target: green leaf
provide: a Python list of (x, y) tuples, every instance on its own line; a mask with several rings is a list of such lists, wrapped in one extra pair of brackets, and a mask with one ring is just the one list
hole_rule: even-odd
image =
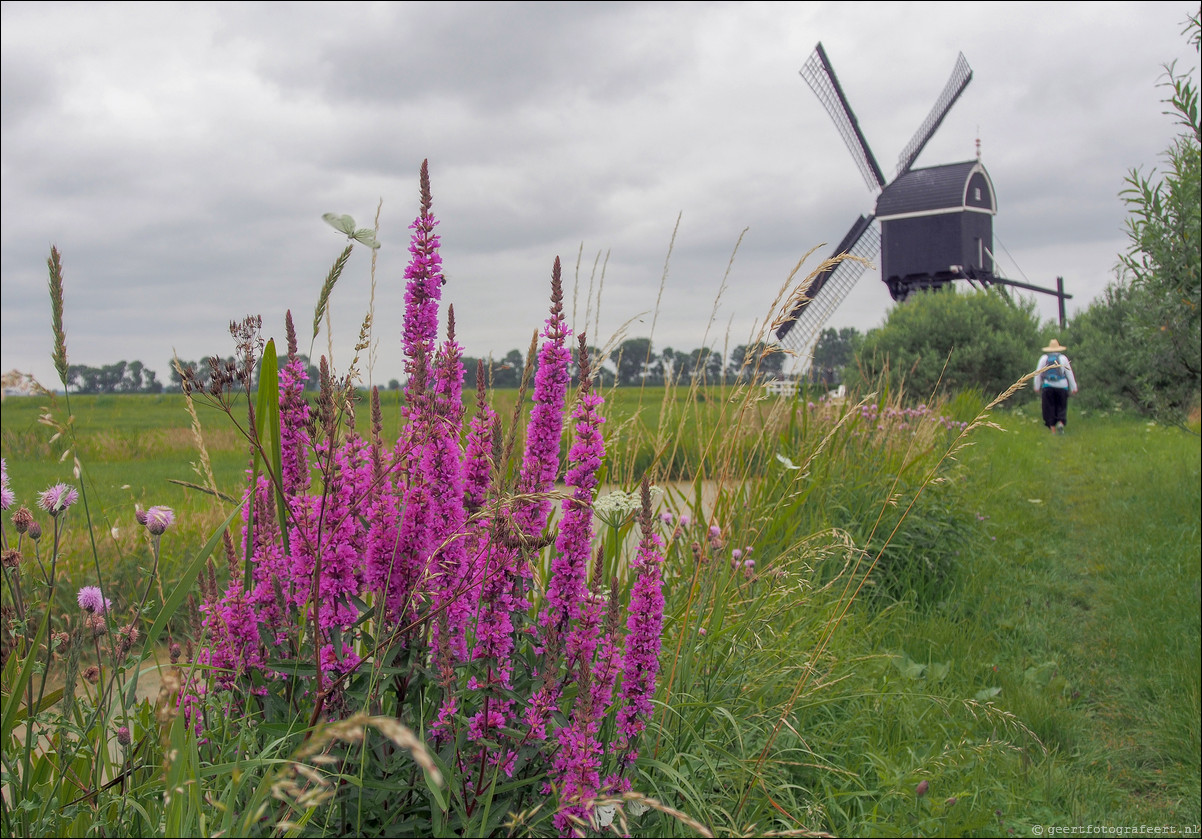
[(0, 717), (0, 729), (6, 741), (13, 727), (16, 715), (21, 705), (21, 697), (32, 675), (38, 651), (48, 632), (51, 609), (46, 609), (39, 627), (15, 681), (5, 685), (8, 690)]
[(266, 343), (260, 366), (258, 401), (256, 412), (258, 438), (271, 458), (270, 471), (274, 479), (272, 483), (276, 505), (277, 519), (283, 540), (285, 556), (290, 552), (286, 502), (282, 490), (281, 424), (279, 402), (279, 381), (278, 360), (273, 338)]

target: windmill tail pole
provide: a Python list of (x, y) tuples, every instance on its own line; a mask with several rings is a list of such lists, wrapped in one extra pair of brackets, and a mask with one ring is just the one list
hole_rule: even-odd
[(1065, 302), (1066, 296), (1064, 292), (1064, 284), (1063, 277), (1057, 276), (1057, 293), (1059, 308), (1059, 324), (1062, 331), (1066, 328), (1066, 319)]

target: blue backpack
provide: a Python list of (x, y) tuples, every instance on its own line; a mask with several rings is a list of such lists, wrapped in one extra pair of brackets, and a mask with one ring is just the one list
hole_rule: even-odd
[(1050, 353), (1047, 358), (1046, 363), (1053, 366), (1049, 369), (1045, 370), (1042, 375), (1042, 381), (1044, 385), (1063, 382), (1067, 379), (1062, 363), (1061, 365), (1062, 357), (1060, 353)]

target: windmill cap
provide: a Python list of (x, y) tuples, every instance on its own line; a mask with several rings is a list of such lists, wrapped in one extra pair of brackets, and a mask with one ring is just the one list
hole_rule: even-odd
[(1041, 350), (1046, 353), (1066, 351), (1066, 347), (1060, 344), (1057, 339), (1052, 339), (1049, 345), (1045, 347)]

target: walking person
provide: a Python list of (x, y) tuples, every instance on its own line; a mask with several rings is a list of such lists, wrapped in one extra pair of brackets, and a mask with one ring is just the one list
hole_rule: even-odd
[(1044, 347), (1036, 367), (1036, 374), (1034, 378), (1034, 391), (1042, 394), (1042, 415), (1045, 426), (1053, 433), (1063, 433), (1067, 420), (1067, 408), (1069, 395), (1078, 393), (1078, 387), (1068, 358), (1064, 353), (1066, 347), (1060, 344), (1057, 339), (1052, 339), (1049, 345)]

